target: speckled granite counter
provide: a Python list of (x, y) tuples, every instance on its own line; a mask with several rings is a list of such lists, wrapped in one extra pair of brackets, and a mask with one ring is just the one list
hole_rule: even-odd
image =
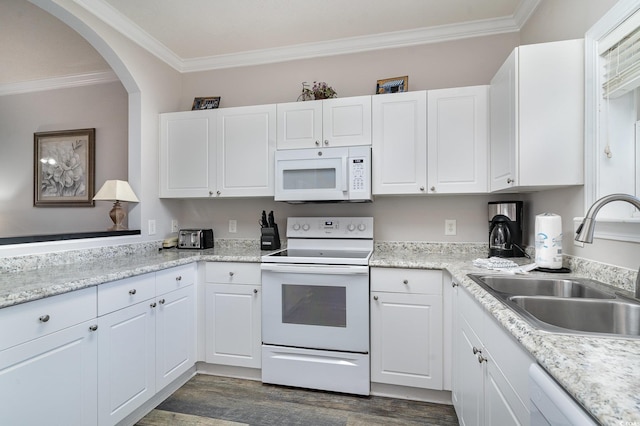
[[(378, 243), (369, 264), (374, 267), (445, 269), (532, 354), (542, 366), (600, 422), (607, 425), (640, 424), (640, 339), (601, 338), (551, 334), (536, 330), (466, 276), (469, 273), (484, 273), (488, 271), (472, 266), (472, 259), (486, 256), (486, 246), (481, 244)], [(259, 262), (262, 253), (256, 240), (216, 240), (216, 249), (198, 251), (158, 250), (158, 242), (139, 246), (118, 246), (71, 253), (57, 253), (0, 260), (0, 308), (93, 286), (103, 283), (198, 261)], [(625, 290), (631, 290), (635, 272), (602, 265), (591, 268), (579, 259), (568, 258), (569, 265), (576, 275), (585, 276), (613, 284)]]
[[(471, 262), (474, 258), (486, 256), (486, 251), (479, 256), (477, 252), (461, 250), (454, 254), (450, 249), (445, 253), (410, 247), (378, 246), (370, 262), (373, 267), (417, 268), (428, 269), (445, 269), (490, 313), (510, 332), (555, 379), (601, 423), (607, 425), (625, 425), (640, 424), (640, 339), (604, 338), (556, 334), (543, 332), (532, 327), (499, 301), (466, 276), (470, 273), (488, 273), (485, 269), (474, 267)], [(630, 289), (629, 279), (635, 272), (619, 271), (614, 268), (598, 267), (597, 272), (608, 277), (588, 275), (588, 277), (611, 283), (617, 280), (616, 285), (623, 289)], [(585, 266), (572, 263), (572, 270), (583, 272), (587, 270)], [(580, 262), (570, 258), (568, 262)]]
[(98, 285), (107, 282), (135, 276), (197, 261), (260, 262), (261, 255), (268, 252), (260, 252), (258, 241), (248, 240), (229, 241), (216, 242), (216, 248), (205, 250), (180, 250), (174, 249), (158, 250), (159, 243), (135, 247), (129, 246), (120, 248), (112, 247), (101, 249), (60, 253), (44, 256), (28, 256), (12, 259), (2, 259), (0, 269), (0, 308)]

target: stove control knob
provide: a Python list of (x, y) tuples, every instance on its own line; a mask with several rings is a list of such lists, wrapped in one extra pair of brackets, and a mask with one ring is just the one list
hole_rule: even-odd
[(308, 231), (310, 228), (311, 227), (307, 224), (303, 224), (302, 227), (303, 231)]
[(294, 231), (298, 231), (300, 229), (300, 225), (298, 223), (294, 223), (292, 227)]
[(364, 223), (360, 223), (358, 226), (358, 230), (361, 231), (365, 231), (366, 229), (366, 225)]
[(349, 224), (348, 227), (348, 231), (353, 232), (356, 228), (357, 227), (353, 224)]

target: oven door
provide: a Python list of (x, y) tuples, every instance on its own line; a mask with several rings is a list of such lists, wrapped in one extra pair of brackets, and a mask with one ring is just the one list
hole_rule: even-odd
[(328, 149), (311, 149), (278, 151), (275, 155), (275, 200), (299, 202), (306, 201), (343, 201), (349, 199), (348, 186), (348, 148), (330, 148)]
[(365, 353), (369, 353), (369, 266), (270, 264), (262, 264), (262, 339), (264, 344)]

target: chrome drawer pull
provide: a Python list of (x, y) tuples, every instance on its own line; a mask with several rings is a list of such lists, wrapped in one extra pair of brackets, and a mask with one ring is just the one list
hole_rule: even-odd
[(89, 328), (90, 331), (96, 331), (98, 329), (98, 325), (91, 325)]
[(182, 277), (181, 276), (177, 276), (176, 278), (176, 282), (177, 280), (178, 282), (182, 280)]
[(229, 276), (232, 277), (234, 276), (234, 272), (229, 272)]
[(131, 289), (130, 291), (129, 289), (129, 294), (131, 295), (135, 295), (137, 291), (135, 290), (137, 289)]
[(165, 299), (160, 299), (159, 302), (160, 304), (164, 304), (165, 303)]
[(50, 320), (50, 316), (47, 314), (48, 315), (44, 315), (39, 317), (39, 321), (45, 323), (43, 322), (48, 322)]
[(257, 294), (259, 292), (257, 291), (259, 290), (255, 289), (253, 290), (254, 294)]
[(404, 279), (406, 280), (403, 280), (403, 284), (408, 285), (408, 280)]
[(154, 308), (158, 305), (155, 303), (156, 302), (150, 304), (151, 309), (152, 308)]

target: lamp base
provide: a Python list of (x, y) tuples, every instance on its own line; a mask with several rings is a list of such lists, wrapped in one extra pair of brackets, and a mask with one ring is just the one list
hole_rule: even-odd
[(107, 230), (111, 231), (126, 230), (128, 229), (123, 223), (126, 217), (127, 213), (122, 207), (119, 201), (115, 201), (114, 205), (109, 214), (110, 217), (114, 224), (114, 225)]

